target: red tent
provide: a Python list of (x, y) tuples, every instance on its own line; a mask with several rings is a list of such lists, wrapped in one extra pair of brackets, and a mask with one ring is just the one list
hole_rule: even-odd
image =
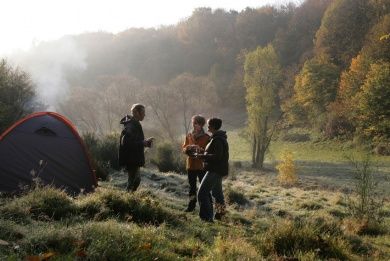
[(10, 193), (19, 191), (23, 186), (31, 184), (34, 178), (38, 178), (44, 184), (50, 184), (56, 187), (64, 189), (71, 194), (77, 194), (81, 192), (92, 192), (97, 185), (96, 179), (87, 150), (83, 142), (73, 124), (63, 116), (57, 113), (51, 112), (39, 112), (30, 115), (18, 121), (4, 132), (0, 137), (0, 192)]

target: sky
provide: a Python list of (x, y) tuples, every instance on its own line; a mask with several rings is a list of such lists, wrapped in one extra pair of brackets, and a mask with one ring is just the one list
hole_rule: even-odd
[(226, 10), (233, 10), (240, 11), (246, 7), (258, 7), (269, 4), (278, 5), (290, 2), (299, 2), (299, 0), (183, 0), (60, 0), (0, 0), (0, 31), (1, 35), (0, 48), (0, 55), (5, 55), (28, 49), (42, 41), (55, 40), (65, 35), (101, 31), (117, 33), (132, 27), (158, 27), (164, 25), (172, 25), (189, 17), (195, 8), (200, 7), (222, 8)]

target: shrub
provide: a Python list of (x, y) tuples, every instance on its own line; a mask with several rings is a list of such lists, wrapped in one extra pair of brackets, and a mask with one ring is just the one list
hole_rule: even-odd
[(358, 161), (352, 156), (347, 157), (355, 169), (354, 174), (354, 187), (353, 191), (357, 194), (357, 198), (349, 197), (347, 199), (347, 205), (350, 215), (355, 218), (362, 220), (370, 220), (370, 222), (374, 222), (381, 223), (382, 219), (381, 212), (384, 204), (383, 200), (379, 198), (377, 189), (378, 185), (375, 179), (372, 167), (371, 159), (369, 154), (367, 153), (362, 160)]
[[(185, 168), (184, 157), (179, 148), (178, 147), (180, 146), (175, 146), (171, 143), (162, 143), (157, 145), (157, 150), (154, 156), (151, 160), (151, 163), (155, 164), (158, 168), (160, 172), (167, 172), (172, 171), (182, 173), (180, 172), (185, 172)], [(174, 148), (177, 147), (177, 149)]]
[(118, 152), (119, 140), (119, 134), (112, 134), (106, 135), (101, 138), (96, 137), (94, 133), (85, 133), (82, 138), (88, 149), (92, 159), (94, 165), (96, 169), (96, 177), (106, 181), (110, 169), (119, 170)]
[(295, 164), (293, 160), (293, 157), (291, 152), (286, 151), (282, 154), (281, 161), (276, 167), (277, 168), (279, 172), (278, 179), (281, 183), (290, 185), (296, 183), (297, 179), (297, 169)]
[(245, 195), (243, 193), (233, 189), (234, 188), (228, 187), (227, 187), (225, 191), (226, 199), (229, 204), (233, 204), (244, 205), (248, 203), (249, 202)]

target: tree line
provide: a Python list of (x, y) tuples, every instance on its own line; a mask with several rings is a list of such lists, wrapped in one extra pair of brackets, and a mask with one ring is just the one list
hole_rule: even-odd
[[(327, 138), (344, 137), (351, 139), (356, 136), (378, 143), (389, 141), (390, 125), (389, 83), (390, 79), (390, 3), (386, 0), (305, 0), (300, 5), (268, 6), (257, 8), (246, 8), (240, 12), (206, 8), (195, 9), (190, 17), (174, 25), (155, 29), (131, 28), (117, 34), (98, 32), (69, 36), (85, 54), (86, 70), (65, 68), (65, 77), (70, 86), (68, 95), (61, 102), (58, 109), (72, 119), (83, 130), (106, 132), (118, 129), (117, 120), (132, 102), (141, 101), (148, 105), (164, 136), (174, 140), (188, 128), (189, 117), (194, 113), (227, 110), (233, 113), (246, 112), (248, 129), (254, 142), (253, 161), (261, 162), (262, 155), (257, 153), (265, 150), (276, 125), (282, 122), (284, 127), (302, 126), (321, 131)], [(43, 43), (48, 47), (55, 47), (61, 40)], [(11, 108), (2, 109), (2, 118)], [(7, 106), (2, 100), (2, 108)]]

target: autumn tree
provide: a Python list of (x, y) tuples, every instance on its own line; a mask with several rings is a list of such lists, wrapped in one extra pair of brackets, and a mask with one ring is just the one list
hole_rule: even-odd
[(266, 151), (270, 143), (278, 116), (278, 109), (277, 92), (282, 80), (281, 70), (276, 53), (272, 45), (263, 48), (259, 47), (254, 51), (247, 54), (244, 67), (245, 73), (244, 81), (247, 92), (246, 96), (248, 117), (248, 128), (253, 141), (252, 152), (252, 163), (254, 167), (262, 168)]
[(357, 117), (359, 120), (359, 125), (361, 126), (363, 133), (371, 137), (380, 137), (390, 139), (390, 62), (380, 62), (382, 63), (372, 64), (369, 71), (365, 82), (362, 87), (361, 91), (359, 94), (360, 101), (359, 105), (359, 114)]
[(336, 97), (339, 74), (338, 68), (334, 64), (330, 63), (325, 59), (319, 58), (313, 58), (313, 59), (306, 61), (300, 73), (296, 77), (294, 88), (294, 99), (297, 104), (304, 109), (309, 124), (314, 127), (321, 128), (325, 120), (326, 109), (329, 104), (334, 101)]
[(370, 6), (367, 0), (335, 0), (327, 9), (323, 17), (321, 25), (316, 34), (315, 49), (317, 55), (327, 55), (331, 62), (342, 68), (346, 68), (349, 64), (351, 59), (357, 55), (363, 44), (364, 38), (369, 27), (370, 20), (369, 13)]

